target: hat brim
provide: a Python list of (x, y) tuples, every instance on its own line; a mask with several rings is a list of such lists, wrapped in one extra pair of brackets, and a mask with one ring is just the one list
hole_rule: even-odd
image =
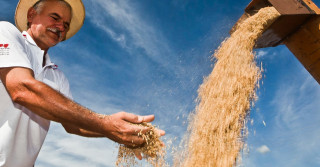
[[(72, 17), (69, 31), (68, 31), (66, 36), (66, 40), (70, 38), (78, 32), (82, 26), (84, 22), (85, 14), (85, 9), (83, 4), (81, 0), (64, 0), (68, 3), (69, 3), (72, 9)], [(28, 23), (27, 17), (27, 13), (30, 7), (32, 7), (38, 0), (20, 0), (17, 6), (15, 16), (15, 21), (17, 28), (21, 31), (26, 31), (27, 29), (27, 21)]]

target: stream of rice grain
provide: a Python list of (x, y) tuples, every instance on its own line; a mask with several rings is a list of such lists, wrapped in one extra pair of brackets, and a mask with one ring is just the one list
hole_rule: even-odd
[(255, 93), (261, 76), (261, 71), (254, 60), (253, 48), (257, 39), (275, 20), (280, 15), (275, 8), (271, 7), (261, 8), (258, 13), (248, 18), (241, 23), (231, 35), (230, 37), (223, 42), (213, 55), (216, 61), (213, 71), (204, 81), (198, 91), (198, 97), (199, 103), (191, 120), (188, 127), (189, 133), (188, 139), (185, 146), (186, 150), (181, 153), (175, 160), (175, 166), (192, 167), (231, 167), (235, 165), (239, 156), (239, 152), (243, 147), (247, 133), (246, 122), (250, 108), (257, 97)]

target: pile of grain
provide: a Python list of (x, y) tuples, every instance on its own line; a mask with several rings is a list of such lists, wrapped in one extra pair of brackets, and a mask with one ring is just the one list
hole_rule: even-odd
[(205, 80), (198, 90), (198, 95), (199, 103), (188, 128), (190, 133), (189, 139), (186, 146), (188, 148), (180, 155), (185, 155), (185, 157), (178, 157), (175, 161), (175, 166), (194, 167), (229, 167), (235, 165), (239, 152), (243, 146), (243, 142), (246, 135), (246, 118), (248, 115), (250, 107), (256, 98), (255, 91), (261, 76), (260, 68), (256, 65), (252, 51), (256, 40), (262, 33), (280, 14), (272, 7), (268, 7), (262, 9), (255, 15), (247, 19), (237, 27), (236, 31), (231, 36), (222, 43), (218, 50), (213, 55), (217, 60), (212, 72)]
[(143, 154), (143, 159), (147, 159), (145, 160), (151, 165), (155, 167), (160, 167), (165, 165), (165, 159), (164, 161), (165, 151), (164, 146), (161, 140), (160, 141), (160, 137), (156, 132), (156, 127), (154, 126), (150, 123), (142, 123), (138, 125), (141, 126), (145, 126), (151, 128), (149, 129), (151, 130), (144, 134), (138, 134), (142, 136), (146, 142), (147, 143), (143, 146), (138, 148), (129, 148), (125, 146), (121, 145), (119, 147), (118, 158), (116, 164), (116, 166), (121, 167), (127, 167), (134, 166), (139, 164), (136, 159), (135, 156), (134, 152), (139, 152)]

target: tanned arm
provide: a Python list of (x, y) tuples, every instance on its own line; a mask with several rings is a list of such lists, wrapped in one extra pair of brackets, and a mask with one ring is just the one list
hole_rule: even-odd
[[(121, 112), (108, 116), (98, 114), (72, 101), (50, 87), (43, 83), (34, 79), (32, 70), (25, 68), (14, 67), (16, 68), (4, 68), (0, 69), (0, 77), (13, 101), (27, 108), (42, 117), (46, 119), (61, 123), (71, 133), (92, 137), (101, 137), (105, 136), (114, 141), (129, 146), (135, 146), (144, 144), (145, 140), (137, 135), (141, 130), (143, 134), (150, 129), (146, 128), (143, 128), (139, 126), (132, 125), (131, 123), (136, 123), (149, 122), (153, 121), (154, 116), (139, 116), (129, 113)], [(160, 130), (158, 134), (164, 135), (164, 131)]]

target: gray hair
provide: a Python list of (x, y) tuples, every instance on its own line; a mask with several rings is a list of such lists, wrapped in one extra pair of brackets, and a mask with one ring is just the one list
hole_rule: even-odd
[[(37, 13), (38, 14), (41, 12), (44, 6), (47, 1), (53, 1), (51, 0), (40, 0), (36, 2), (32, 7)], [(64, 0), (54, 0), (62, 3), (65, 5), (70, 9), (72, 15), (72, 8), (70, 4)], [(27, 27), (29, 30), (30, 26), (30, 24), (28, 21), (27, 23)]]

